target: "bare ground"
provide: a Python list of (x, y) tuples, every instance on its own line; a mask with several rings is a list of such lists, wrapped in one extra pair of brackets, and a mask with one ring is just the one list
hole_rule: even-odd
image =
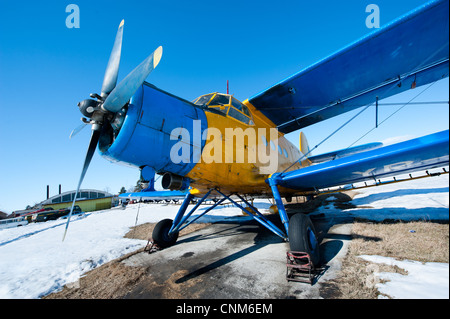
[(408, 274), (402, 268), (370, 263), (357, 257), (361, 255), (378, 255), (403, 260), (407, 259), (424, 262), (436, 262), (449, 263), (449, 223), (418, 222), (375, 223), (359, 221), (353, 224), (352, 233), (352, 240), (347, 254), (343, 261), (341, 275), (336, 279), (323, 284), (323, 297), (339, 299), (377, 299), (380, 294), (375, 285), (373, 271), (390, 272)]
[[(136, 284), (151, 277), (151, 273), (146, 269), (142, 267), (137, 267), (127, 266), (120, 262), (134, 255), (141, 252), (145, 249), (143, 248), (131, 253), (130, 253), (103, 265), (89, 272), (77, 282), (66, 286), (60, 291), (44, 297), (43, 299), (112, 299), (121, 298), (127, 294)], [(152, 233), (155, 223), (146, 223), (132, 228), (124, 237), (144, 240), (148, 240)], [(211, 224), (191, 224), (180, 232), (180, 237), (205, 227)], [(173, 294), (172, 298), (183, 298), (178, 294)], [(171, 288), (166, 291), (170, 292)]]

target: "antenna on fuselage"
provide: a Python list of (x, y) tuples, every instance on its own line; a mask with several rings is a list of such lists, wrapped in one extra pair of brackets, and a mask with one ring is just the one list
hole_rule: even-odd
[(229, 80), (227, 80), (227, 94), (229, 94)]

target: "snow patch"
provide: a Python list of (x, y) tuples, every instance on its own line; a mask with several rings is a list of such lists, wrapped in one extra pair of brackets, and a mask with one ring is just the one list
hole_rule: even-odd
[(389, 257), (363, 255), (359, 257), (367, 261), (375, 263), (381, 263), (393, 266), (397, 266), (407, 271), (408, 275), (403, 275), (398, 273), (382, 272), (375, 272), (374, 275), (381, 280), (388, 280), (384, 283), (377, 282), (376, 287), (381, 293), (396, 299), (449, 299), (449, 263), (435, 263), (431, 262), (425, 263), (407, 260), (399, 261)]

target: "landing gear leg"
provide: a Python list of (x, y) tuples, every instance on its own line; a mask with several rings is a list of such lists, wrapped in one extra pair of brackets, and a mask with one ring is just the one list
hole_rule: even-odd
[(193, 198), (192, 194), (188, 193), (185, 198), (173, 222), (171, 219), (164, 219), (157, 223), (153, 231), (152, 236), (154, 243), (158, 245), (159, 247), (164, 248), (174, 245), (178, 237), (178, 230), (173, 230), (174, 226), (179, 224), (182, 219), (185, 212), (190, 202)]
[(269, 184), (271, 187), (280, 217), (285, 227), (287, 233), (291, 251), (294, 252), (302, 252), (306, 253), (310, 256), (312, 264), (316, 266), (320, 261), (319, 245), (314, 227), (309, 217), (304, 214), (296, 214), (289, 219), (288, 217), (277, 186), (276, 174), (268, 179)]

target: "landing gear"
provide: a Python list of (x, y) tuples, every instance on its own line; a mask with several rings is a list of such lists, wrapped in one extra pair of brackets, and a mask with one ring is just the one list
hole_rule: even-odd
[(320, 261), (319, 245), (314, 227), (309, 217), (300, 213), (296, 214), (289, 219), (280, 195), (277, 184), (278, 182), (279, 173), (275, 173), (267, 180), (270, 186), (282, 221), (285, 227), (289, 239), (291, 252), (299, 252), (308, 254), (313, 265), (314, 266), (318, 265)]
[(170, 219), (164, 219), (157, 223), (153, 231), (152, 236), (154, 243), (158, 245), (161, 248), (166, 248), (171, 246), (174, 245), (178, 238), (179, 233), (178, 232), (174, 232), (170, 234), (169, 233), (170, 230), (174, 222)]
[(305, 252), (310, 255), (311, 261), (314, 266), (318, 265), (320, 261), (319, 245), (314, 227), (310, 219), (306, 214), (298, 213), (290, 218), (289, 223), (289, 231), (288, 229), (290, 247), (291, 251), (300, 252)]
[[(158, 245), (159, 247), (164, 248), (174, 245), (178, 237), (178, 233), (183, 229), (219, 205), (227, 199), (237, 207), (243, 210), (247, 210), (245, 208), (234, 200), (217, 189), (210, 189), (201, 199), (197, 201), (194, 207), (185, 215), (186, 210), (194, 197), (190, 192), (188, 192), (173, 221), (169, 219), (161, 220), (155, 227), (152, 234), (154, 243)], [(270, 221), (255, 208), (247, 202), (244, 198), (237, 194), (234, 194), (243, 202), (244, 202), (251, 211), (248, 215), (257, 221), (277, 235), (287, 241), (287, 235)], [(213, 190), (223, 197), (214, 203), (215, 204), (205, 210), (200, 214), (191, 219), (190, 218), (196, 210), (208, 197)], [(287, 224), (284, 225), (287, 231)], [(287, 222), (287, 216), (284, 220)]]

